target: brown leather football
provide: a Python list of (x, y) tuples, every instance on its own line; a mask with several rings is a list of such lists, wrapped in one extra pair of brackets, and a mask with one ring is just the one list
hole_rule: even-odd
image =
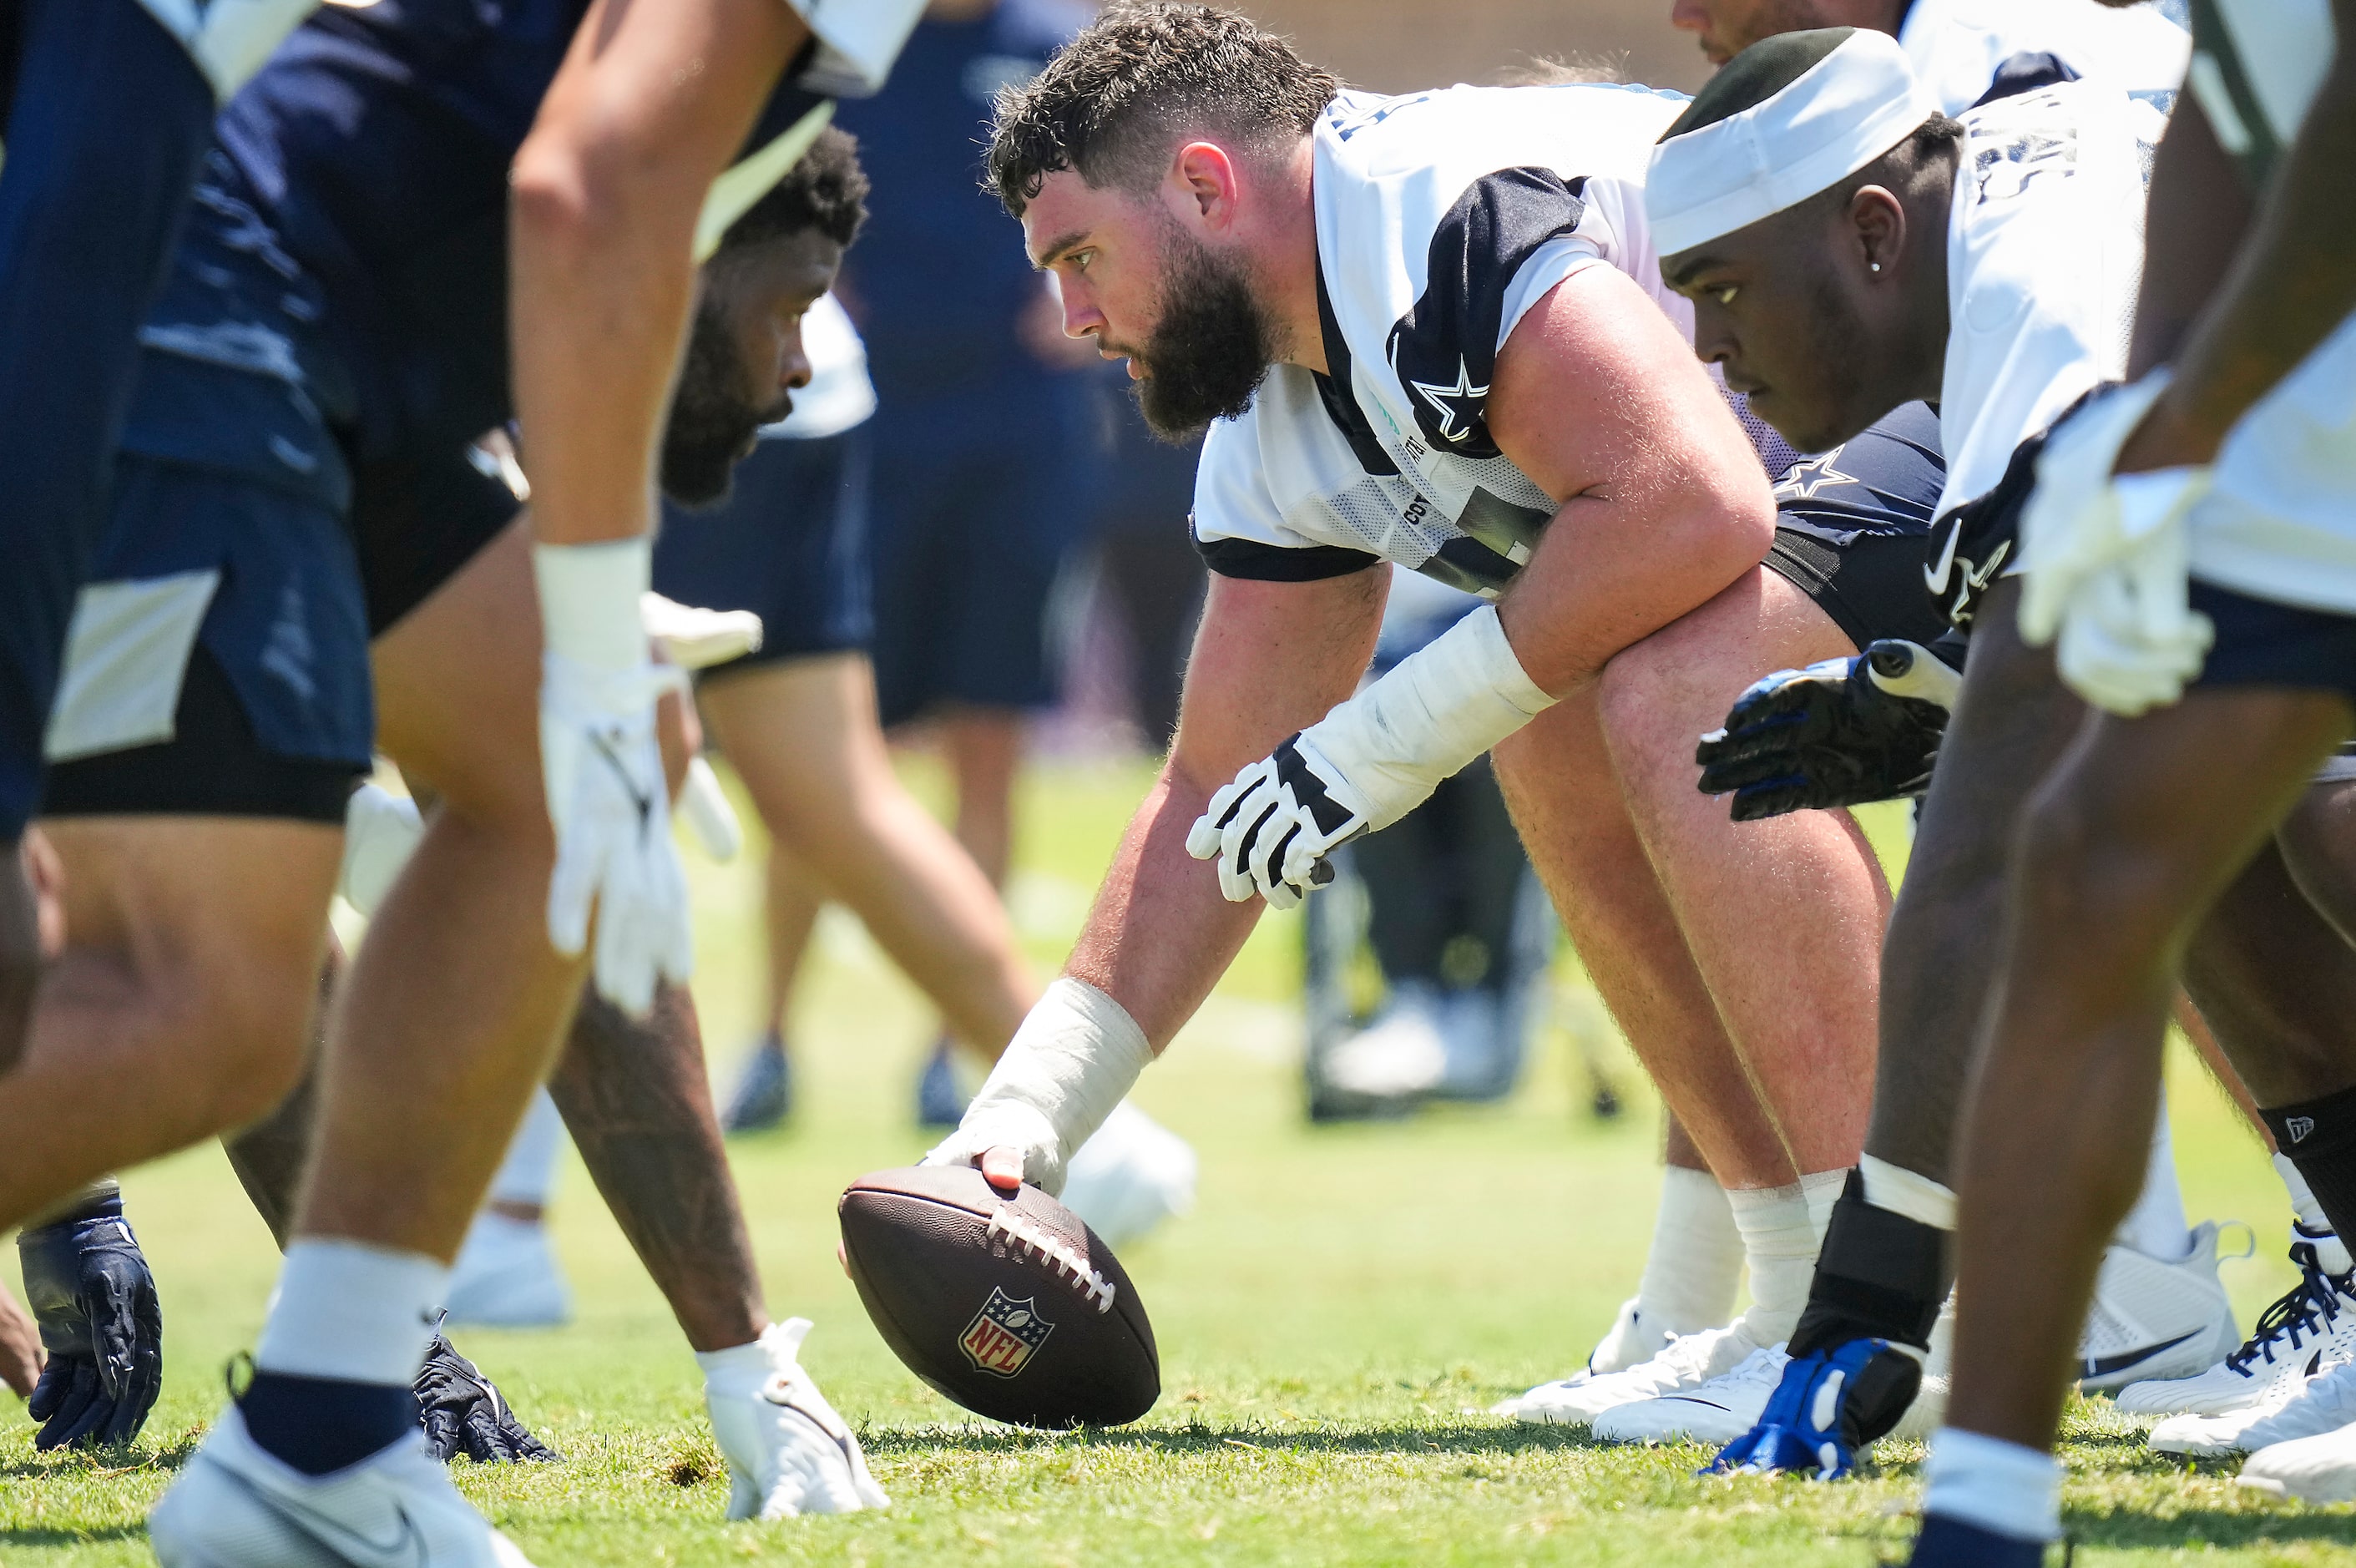
[(838, 1206), (845, 1260), (861, 1298), (884, 1339), (919, 1379), (958, 1404), (991, 1419), (1040, 1428), (1120, 1424), (1141, 1417), (1158, 1399), (1161, 1377), (1153, 1333), (1137, 1291), (1107, 1245), (1056, 1199), (1027, 1183), (1009, 1197), (970, 1166), (897, 1168), (863, 1176), (845, 1191)]

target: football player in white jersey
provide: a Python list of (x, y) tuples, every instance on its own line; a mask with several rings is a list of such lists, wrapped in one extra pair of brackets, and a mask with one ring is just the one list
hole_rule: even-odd
[(2184, 81), (2190, 37), (2155, 5), (2130, 0), (1672, 0), (1671, 24), (1695, 35), (1710, 63), (1721, 66), (1746, 47), (1777, 34), (1848, 25), (1894, 35), (1937, 107), (1956, 115), (1981, 101), (2005, 62), (2023, 54), (2050, 56), (2079, 75), (2165, 103)]
[[(1789, 1370), (1759, 1426), (1723, 1462), (1843, 1470), (1858, 1444), (1890, 1429), (1913, 1394), (1919, 1359), (1946, 1286), (1954, 1195), (1945, 1184), (1947, 1143), (1969, 1058), (1973, 1017), (1953, 1001), (1991, 969), (2004, 886), (2001, 843), (2037, 772), (2066, 745), (2079, 711), (2011, 632), (2015, 584), (1997, 579), (2009, 558), (2027, 459), (2006, 456), (2069, 401), (2118, 369), (2141, 232), (2141, 149), (2125, 98), (2094, 83), (2065, 82), (1984, 107), (1956, 124), (1937, 114), (1899, 52), (1878, 35), (1836, 30), (1776, 38), (1739, 56), (1656, 156), (1648, 194), (1672, 282), (1697, 300), (1697, 342), (1788, 436), (1822, 439), (1924, 389), (1939, 396), (1962, 495), (1983, 491), (1951, 525), (1950, 601), (1976, 628), (1961, 704), (1945, 739), (1885, 958), (1882, 1069), (1862, 1181), (1837, 1211)], [(2229, 959), (2236, 920), (2303, 930), (2327, 983), (2345, 968), (2344, 947), (2294, 897), (2279, 860), (2254, 866), (2217, 940)], [(2282, 998), (2269, 1022), (2276, 1036), (2336, 1040), (2346, 995), (2324, 984), (2325, 997)], [(1729, 155), (1740, 142), (1781, 166), (1772, 177)]]
[[(1810, 1252), (1857, 1148), (1856, 1103), (1869, 1049), (1873, 957), (1887, 895), (1869, 848), (1846, 816), (1822, 812), (1747, 837), (1690, 790), (1688, 721), (1712, 721), (1771, 647), (1827, 658), (1857, 646), (1825, 603), (1762, 560), (1774, 542), (1775, 511), (1761, 462), (1720, 391), (1689, 359), (1680, 305), (1658, 285), (1636, 177), (1679, 100), (1616, 85), (1447, 91), (1388, 99), (1348, 92), (1247, 19), (1204, 7), (1147, 6), (1109, 13), (1001, 109), (991, 167), (1036, 261), (1060, 278), (1069, 330), (1130, 360), (1147, 416), (1171, 429), (1213, 422), (1197, 485), (1194, 532), (1215, 575), (1172, 758), (1132, 825), (1066, 974), (1031, 1014), (961, 1126), (932, 1156), (1057, 1187), (1066, 1159), (1207, 993), (1267, 902), (1288, 908), (1314, 886), (1330, 847), (1397, 819), (1443, 778), (1490, 747), (1519, 825), (1584, 957), (1730, 1197), (1751, 1267), (1753, 1310), (1730, 1328), (1694, 1336), (1647, 1365), (1644, 1394), (1708, 1378), (1783, 1337), (1799, 1305), (1792, 1259)], [(1496, 598), (1352, 700), (1379, 623), (1387, 557)], [(1597, 1391), (1532, 1415), (1582, 1420), (1630, 1393)], [(1901, 583), (1922, 563), (1919, 521)]]
[[(2138, 316), (2133, 381), (2065, 422), (2045, 448), (2024, 522), (2023, 636), (2053, 646), (2061, 679), (2096, 709), (2032, 800), (2012, 866), (2020, 886), (1963, 1140), (1957, 1373), (1949, 1424), (1933, 1442), (1918, 1564), (2032, 1563), (2057, 1532), (2058, 1470), (2048, 1453), (2061, 1415), (2054, 1332), (2084, 1301), (2088, 1245), (2118, 1206), (2120, 1146), (2140, 1119), (2083, 1116), (2090, 1099), (2148, 1108), (2157, 1079), (2166, 998), (2195, 929), (2306, 793), (2317, 768), (2356, 727), (2356, 223), (2349, 170), (2356, 151), (2356, 5), (2309, 0), (2236, 0), (2197, 14), (2202, 59), (2153, 178), (2153, 257)], [(2356, 1052), (2235, 1053), (2277, 1141), (2345, 1234), (2356, 1221)], [(2356, 1378), (2343, 1365), (2225, 1434), (2209, 1453), (2256, 1446), (2243, 1478), (2265, 1490), (2323, 1501), (2356, 1497)], [(2067, 965), (2039, 961), (2056, 941), (2070, 944)]]

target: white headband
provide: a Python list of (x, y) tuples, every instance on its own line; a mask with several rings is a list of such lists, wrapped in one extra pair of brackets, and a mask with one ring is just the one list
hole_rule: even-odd
[(1939, 112), (1939, 105), (1915, 78), (1898, 42), (1887, 35), (1861, 27), (1797, 79), (1753, 107), (1657, 145), (1651, 154), (1645, 203), (1654, 243), (1664, 258), (1739, 230), (1831, 188), (1903, 141), (1914, 129)]

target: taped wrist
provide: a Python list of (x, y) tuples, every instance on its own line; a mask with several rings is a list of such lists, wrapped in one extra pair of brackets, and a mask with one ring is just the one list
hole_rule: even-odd
[(1365, 799), (1369, 828), (1379, 830), (1398, 820), (1449, 778), (1527, 724), (1557, 701), (1530, 680), (1507, 639), (1494, 607), (1483, 605), (1300, 736), (1301, 748), (1323, 758)]
[(2261, 1108), (2260, 1114), (2276, 1137), (2277, 1147), (2304, 1177), (2317, 1203), (2340, 1237), (2356, 1237), (2356, 1086), (2324, 1097), (2270, 1109)]
[(1863, 1171), (1852, 1171), (1834, 1208), (1811, 1284), (1807, 1305), (1791, 1338), (1790, 1354), (1803, 1357), (1862, 1337), (1882, 1338), (1924, 1349), (1954, 1278), (1952, 1232), (1869, 1202)]
[(532, 553), (546, 649), (596, 674), (609, 674), (634, 669), (648, 661), (648, 645), (641, 617), (641, 601), (650, 585), (652, 538), (644, 534), (630, 539), (571, 545), (538, 544)]
[(1142, 1031), (1119, 1003), (1091, 984), (1067, 976), (1053, 983), (1021, 1025), (960, 1122), (958, 1141), (976, 1152), (1006, 1144), (1026, 1152), (1026, 1178), (1053, 1194), (1060, 1193), (1066, 1163), (1126, 1096), (1153, 1055)]

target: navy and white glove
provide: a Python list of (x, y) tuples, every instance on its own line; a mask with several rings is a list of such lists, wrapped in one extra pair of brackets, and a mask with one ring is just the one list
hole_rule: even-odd
[(1313, 744), (1298, 733), (1219, 789), (1188, 833), (1187, 851), (1197, 859), (1215, 859), (1222, 893), (1230, 902), (1246, 902), (1257, 894), (1280, 911), (1296, 907), (1308, 890), (1330, 882), (1334, 875), (1325, 857), (1337, 846), (1369, 831), (1373, 808)]
[(1278, 910), (1295, 908), (1308, 891), (1333, 880), (1325, 857), (1339, 844), (1394, 823), (1430, 796), (1439, 784), (1541, 714), (1556, 699), (1531, 682), (1507, 639), (1494, 606), (1483, 605), (1307, 729), (1290, 737), (1218, 790), (1189, 832), (1185, 847), (1195, 859), (1215, 860), (1222, 894), (1233, 903), (1258, 896)]
[(41, 1452), (69, 1445), (86, 1448), (129, 1444), (142, 1429), (160, 1390), (163, 1335), (160, 1307), (153, 1276), (123, 1213), (120, 1197), (112, 1194), (70, 1218), (20, 1232), (17, 1244), (27, 1301), (39, 1328), (48, 1361), (28, 1402), (28, 1415), (43, 1424), (34, 1444)]
[(426, 1442), (435, 1456), (446, 1464), (463, 1456), (477, 1463), (556, 1462), (561, 1458), (521, 1425), (495, 1385), (437, 1329), (413, 1385)]
[(1723, 728), (1702, 736), (1697, 750), (1700, 791), (1713, 796), (1732, 794), (1732, 820), (1757, 821), (1801, 810), (1837, 808), (1915, 796), (1925, 790), (1961, 678), (1928, 649), (1909, 641), (1884, 639), (1857, 656), (1777, 672), (1756, 682), (1735, 702)]

